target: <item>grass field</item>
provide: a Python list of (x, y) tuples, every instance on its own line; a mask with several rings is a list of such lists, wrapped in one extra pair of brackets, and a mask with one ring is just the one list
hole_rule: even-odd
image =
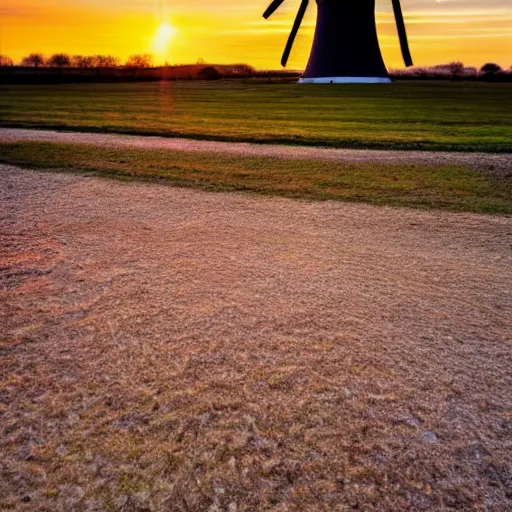
[(318, 200), (339, 200), (421, 208), (433, 208), (483, 213), (512, 214), (512, 182), (510, 178), (496, 176), (454, 165), (434, 165), (403, 163), (385, 163), (295, 160), (216, 154), (214, 158), (209, 154), (162, 150), (117, 149), (77, 144), (65, 144), (22, 142), (20, 143), (0, 144), (0, 162), (28, 167), (70, 170), (124, 179), (163, 180), (169, 184), (213, 191), (239, 191), (270, 195)]
[(512, 152), (512, 120), (510, 114), (512, 86), (508, 84), (431, 82), (396, 83), (391, 86), (300, 86), (288, 83), (270, 84), (258, 82), (221, 81), (217, 82), (187, 82), (139, 84), (113, 84), (38, 86), (0, 86), (0, 126), (40, 127), (91, 131), (151, 134), (233, 141), (245, 141), (361, 148), (450, 150), (500, 152)]
[[(277, 512), (463, 510), (498, 512), (512, 509), (512, 426), (510, 326), (511, 234), (512, 194), (511, 169), (491, 166), (476, 171), (474, 153), (464, 154), (471, 162), (454, 166), (446, 161), (462, 155), (437, 153), (435, 163), (409, 163), (392, 154), (390, 162), (301, 158), (295, 146), (286, 158), (86, 144), (82, 133), (70, 143), (57, 143), (53, 132), (47, 141), (0, 142), (0, 304), (0, 511), (66, 511)], [(507, 108), (512, 92), (510, 85), (411, 83), (380, 87), (300, 87), (295, 85), (231, 82), (205, 83), (181, 83), (30, 87), (0, 87), (0, 125), (165, 135), (208, 139), (367, 148), (512, 152), (512, 124)], [(409, 207), (401, 209), (341, 204), (334, 200)], [(218, 192), (242, 192), (246, 194), (207, 194), (153, 183)], [(476, 216), (410, 208), (498, 214)], [(307, 199), (296, 202), (262, 195)]]

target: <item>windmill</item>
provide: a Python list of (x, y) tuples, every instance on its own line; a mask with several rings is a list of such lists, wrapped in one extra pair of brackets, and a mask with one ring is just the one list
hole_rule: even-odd
[[(318, 7), (317, 22), (312, 50), (301, 83), (389, 83), (390, 79), (382, 57), (377, 35), (375, 13), (375, 0), (316, 0)], [(412, 62), (400, 0), (392, 0), (402, 53), (406, 66), (413, 66)], [(309, 0), (301, 0), (301, 4), (281, 60), (283, 67), (286, 65), (297, 34), (308, 6)], [(284, 0), (274, 0), (263, 15), (266, 20), (280, 7)]]

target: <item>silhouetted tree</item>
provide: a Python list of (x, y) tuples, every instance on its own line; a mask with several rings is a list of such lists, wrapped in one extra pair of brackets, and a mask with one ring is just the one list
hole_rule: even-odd
[(39, 68), (45, 65), (45, 59), (42, 53), (33, 53), (23, 58), (21, 62), (23, 66)]
[(481, 73), (496, 73), (500, 72), (502, 68), (497, 64), (493, 63), (487, 63), (480, 69)]
[(117, 57), (109, 55), (104, 55), (84, 56), (76, 55), (71, 58), (71, 62), (73, 67), (80, 68), (111, 68), (119, 66), (119, 60)]
[(73, 67), (80, 68), (84, 69), (94, 67), (94, 58), (90, 56), (86, 56), (76, 55), (72, 57), (71, 58), (71, 64)]
[(152, 63), (153, 57), (149, 54), (141, 54), (139, 55), (133, 55), (129, 57), (126, 63), (126, 67), (133, 68), (147, 68), (152, 67)]
[(453, 77), (461, 77), (464, 73), (465, 68), (463, 63), (459, 61), (460, 62), (451, 62), (449, 65), (450, 72)]
[(47, 65), (53, 67), (62, 68), (71, 66), (71, 59), (68, 54), (60, 53), (59, 54), (55, 54), (49, 58), (48, 62), (47, 60)]
[(98, 56), (94, 56), (95, 66), (95, 67), (102, 68), (113, 68), (119, 66), (119, 60), (117, 57), (109, 55), (96, 55)]
[(14, 63), (13, 61), (10, 57), (3, 55), (0, 54), (0, 67), (10, 67), (14, 65)]

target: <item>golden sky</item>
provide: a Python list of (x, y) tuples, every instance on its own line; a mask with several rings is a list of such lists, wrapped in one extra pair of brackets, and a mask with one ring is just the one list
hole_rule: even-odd
[[(260, 68), (279, 68), (280, 58), (300, 1), (287, 0), (280, 10), (267, 22), (261, 15), (271, 0), (0, 0), (0, 53), (7, 54), (17, 61), (30, 52), (84, 54), (113, 54), (124, 60), (133, 53), (154, 53), (156, 63), (191, 63), (201, 59), (210, 63), (246, 62)], [(485, 62), (494, 61), (507, 68), (512, 65), (512, 0), (402, 0), (412, 53), (416, 65), (429, 65), (461, 60), (467, 65), (479, 66)], [(403, 67), (390, 0), (377, 0), (377, 15), (379, 36), (387, 67)], [(312, 42), (316, 10), (315, 2), (311, 0), (307, 14), (290, 59), (288, 68), (304, 69)]]

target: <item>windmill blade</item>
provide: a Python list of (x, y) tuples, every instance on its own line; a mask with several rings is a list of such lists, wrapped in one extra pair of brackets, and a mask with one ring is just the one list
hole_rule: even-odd
[(286, 45), (282, 58), (281, 63), (283, 67), (286, 67), (287, 62), (290, 54), (297, 34), (305, 14), (309, 1), (310, 0), (302, 0), (300, 7), (298, 12), (291, 32)]
[(399, 36), (401, 49), (404, 61), (407, 67), (413, 66), (413, 63), (409, 47), (405, 24), (401, 7), (400, 0), (392, 0), (393, 7)]
[(281, 6), (284, 1), (285, 0), (274, 0), (267, 9), (263, 15), (264, 18), (267, 19)]

